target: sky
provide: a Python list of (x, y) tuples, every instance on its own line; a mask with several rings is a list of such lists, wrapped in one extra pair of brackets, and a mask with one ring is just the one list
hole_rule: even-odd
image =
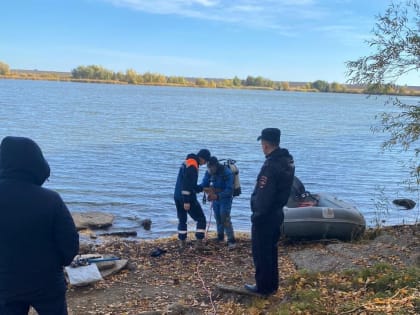
[[(390, 0), (2, 0), (0, 4), (0, 61), (9, 65), (11, 69), (19, 69), (69, 72), (78, 66), (99, 65), (114, 72), (132, 69), (139, 73), (150, 72), (173, 76), (213, 78), (225, 78), (259, 76), (275, 81), (300, 82), (312, 82), (316, 80), (346, 83), (346, 61), (354, 60), (373, 52), (364, 41), (371, 38), (376, 16), (385, 12)], [(420, 86), (420, 77), (418, 73), (413, 73), (397, 83)]]

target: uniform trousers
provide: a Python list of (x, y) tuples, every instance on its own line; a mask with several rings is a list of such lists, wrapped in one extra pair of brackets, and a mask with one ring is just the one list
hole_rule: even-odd
[(197, 222), (196, 227), (196, 231), (195, 235), (197, 239), (203, 239), (205, 235), (206, 223), (206, 218), (203, 211), (201, 206), (196, 199), (191, 202), (190, 206), (190, 210), (186, 211), (184, 208), (184, 202), (176, 199), (175, 200), (177, 210), (177, 214), (179, 222), (178, 225), (178, 238), (181, 240), (185, 240), (187, 237), (187, 225), (188, 213), (192, 219)]
[(253, 223), (251, 232), (252, 242), (252, 251), (255, 270), (255, 279), (258, 292), (262, 294), (271, 294), (277, 291), (279, 284), (278, 259), (278, 243), (280, 235), (280, 224), (278, 220), (269, 220), (264, 222)]

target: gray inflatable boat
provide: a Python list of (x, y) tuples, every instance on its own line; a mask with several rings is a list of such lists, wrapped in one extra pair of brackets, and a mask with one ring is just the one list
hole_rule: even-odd
[(366, 224), (363, 216), (356, 207), (333, 196), (325, 193), (313, 194), (308, 193), (298, 202), (292, 198), (284, 208), (284, 222), (282, 226), (282, 234), (286, 237), (292, 239), (330, 239), (351, 240), (359, 238), (365, 231)]

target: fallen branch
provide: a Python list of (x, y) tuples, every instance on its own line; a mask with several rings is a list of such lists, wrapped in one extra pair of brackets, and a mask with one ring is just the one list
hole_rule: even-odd
[(123, 231), (119, 232), (115, 232), (103, 233), (99, 234), (99, 236), (115, 236), (124, 237), (137, 236), (137, 232), (135, 231)]

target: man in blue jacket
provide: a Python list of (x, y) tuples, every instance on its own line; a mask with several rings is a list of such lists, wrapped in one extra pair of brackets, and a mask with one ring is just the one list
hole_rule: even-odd
[(234, 232), (230, 216), (231, 212), (233, 196), (233, 191), (234, 177), (232, 171), (226, 166), (219, 163), (217, 157), (212, 156), (207, 164), (208, 168), (199, 187), (199, 191), (203, 190), (208, 194), (207, 199), (212, 202), (212, 206), (216, 222), (217, 230), (217, 241), (222, 242), (226, 232), (228, 248), (235, 248), (235, 241)]
[(267, 128), (262, 130), (261, 136), (256, 140), (261, 140), (261, 147), (266, 159), (261, 169), (253, 192), (251, 196), (252, 246), (252, 251), (255, 270), (256, 285), (245, 284), (245, 288), (249, 291), (266, 296), (273, 294), (277, 291), (279, 283), (278, 264), (278, 243), (280, 235), (280, 227), (284, 219), (283, 207), (287, 204), (293, 181), (295, 170), (294, 160), (288, 150), (279, 146), (280, 142), (280, 130), (277, 128)]
[(2, 141), (0, 147), (0, 315), (19, 315), (28, 314), (30, 306), (34, 307), (39, 315), (67, 315), (67, 308), (65, 296), (66, 288), (63, 267), (71, 263), (79, 248), (79, 238), (72, 218), (66, 206), (57, 192), (41, 187), (50, 174), (50, 169), (38, 145), (30, 139), (21, 137), (5, 137)]
[(179, 170), (174, 193), (174, 198), (176, 206), (178, 219), (178, 237), (180, 241), (180, 249), (183, 250), (185, 248), (187, 236), (187, 225), (188, 213), (197, 223), (195, 236), (197, 240), (197, 248), (202, 248), (202, 240), (204, 239), (206, 226), (206, 218), (201, 206), (196, 197), (197, 191), (197, 183), (199, 166), (207, 163), (211, 155), (209, 150), (205, 149), (201, 149), (196, 155), (192, 153), (188, 155)]

